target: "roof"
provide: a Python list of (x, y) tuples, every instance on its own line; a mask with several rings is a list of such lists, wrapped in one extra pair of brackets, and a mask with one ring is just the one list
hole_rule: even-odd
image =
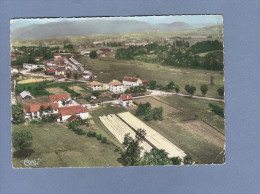
[(71, 74), (72, 72), (68, 70), (64, 73), (67, 74)]
[(84, 108), (82, 105), (78, 105), (76, 106), (63, 107), (59, 108), (59, 110), (58, 111), (60, 115), (64, 116), (65, 115), (71, 115), (75, 114), (84, 113), (88, 112), (88, 109)]
[[(37, 104), (29, 105), (29, 112), (38, 112), (39, 111), (41, 106), (43, 106), (45, 109), (50, 106), (52, 110), (53, 109), (58, 109), (58, 104), (56, 103), (45, 103), (43, 104)], [(27, 109), (28, 111), (28, 108)]]
[(65, 70), (61, 67), (60, 67), (55, 70), (59, 72), (61, 72)]
[(45, 72), (48, 74), (54, 74), (55, 73), (55, 69), (47, 69)]
[(72, 122), (77, 119), (81, 119), (81, 117), (76, 115), (74, 115), (70, 116), (67, 120), (67, 121)]
[(132, 100), (133, 98), (131, 94), (122, 94), (120, 97), (123, 101)]
[(54, 56), (60, 56), (60, 53), (55, 53)]
[(57, 79), (61, 79), (66, 77), (63, 75), (55, 75), (56, 80)]
[(23, 105), (26, 113), (30, 113), (31, 111), (30, 110), (30, 106), (28, 105)]
[(56, 95), (50, 95), (49, 98), (52, 102), (57, 101), (66, 100), (70, 97), (69, 96), (68, 94), (58, 94)]
[(104, 85), (102, 83), (95, 81), (88, 83), (92, 86), (99, 86)]
[(31, 96), (30, 92), (26, 91), (24, 91), (20, 93), (20, 96), (23, 98), (27, 96)]
[(60, 62), (64, 62), (64, 59), (62, 57), (58, 57), (58, 61)]
[(122, 85), (123, 85), (120, 81), (116, 80), (114, 80), (108, 83), (108, 84), (113, 86)]
[(98, 50), (103, 51), (109, 51), (109, 52), (113, 49), (107, 48), (101, 48)]
[(148, 81), (146, 80), (142, 80), (142, 83), (148, 83)]
[(124, 77), (123, 81), (133, 82), (137, 82), (139, 79), (140, 78), (130, 77)]
[(50, 61), (51, 64), (56, 64), (58, 62), (54, 61)]

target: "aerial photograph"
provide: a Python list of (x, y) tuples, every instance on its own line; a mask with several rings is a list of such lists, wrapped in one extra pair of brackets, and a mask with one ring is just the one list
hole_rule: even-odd
[(12, 168), (48, 168), (71, 167), (113, 167), (136, 166), (225, 164), (226, 139), (225, 134), (224, 46), (223, 15), (164, 15), (162, 16), (100, 17), (48, 18), (34, 18), (12, 19), (10, 23), (11, 117)]

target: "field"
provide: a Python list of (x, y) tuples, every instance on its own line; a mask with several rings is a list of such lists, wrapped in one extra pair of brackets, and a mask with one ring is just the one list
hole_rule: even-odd
[[(133, 60), (118, 60), (111, 58), (89, 59), (79, 55), (78, 59), (81, 64), (91, 71), (95, 72), (99, 81), (105, 83), (107, 83), (114, 79), (122, 80), (124, 76), (131, 76), (140, 77), (141, 79), (145, 79), (149, 81), (156, 80), (158, 84), (166, 85), (171, 81), (173, 81), (180, 86), (180, 93), (187, 94), (184, 88), (186, 84), (193, 85), (197, 88), (194, 95), (202, 96), (200, 89), (201, 84), (208, 84), (208, 91), (206, 96), (209, 97), (219, 98), (217, 91), (219, 87), (224, 85), (224, 77), (222, 72), (218, 71), (213, 71), (200, 69), (182, 68), (178, 67), (162, 66), (158, 64), (147, 63), (139, 61)], [(213, 81), (215, 85), (210, 85), (211, 77), (212, 76), (214, 77)]]
[(12, 131), (16, 131), (24, 129), (31, 131), (33, 136), (32, 144), (28, 149), (23, 152), (14, 152), (12, 162), (13, 160), (13, 167), (18, 168), (24, 168), (23, 161), (26, 158), (30, 160), (41, 159), (41, 161), (38, 168), (43, 167), (91, 167), (114, 166), (123, 166), (119, 161), (120, 156), (118, 152), (114, 152), (117, 147), (112, 143), (108, 144), (103, 144), (95, 138), (91, 138), (86, 136), (80, 136), (76, 134), (63, 125), (54, 123), (55, 124), (46, 124), (42, 125), (32, 124), (27, 125), (21, 124), (12, 126)]
[(67, 92), (61, 88), (59, 87), (55, 87), (51, 88), (46, 88), (46, 90), (51, 94), (55, 94), (53, 95), (58, 94), (65, 94), (69, 93)]
[(152, 106), (152, 108), (161, 107), (163, 108), (163, 117), (167, 117), (170, 114), (175, 114), (181, 112), (181, 111), (177, 109), (172, 107), (165, 103), (163, 103), (159, 100), (154, 97), (149, 97), (151, 98), (140, 98), (133, 101), (139, 104), (141, 103), (143, 104), (149, 102)]
[(18, 84), (35, 83), (38, 82), (50, 81), (53, 81), (53, 78), (31, 78), (33, 77), (26, 79), (19, 81), (18, 80)]
[[(161, 121), (144, 121), (146, 124), (158, 132), (169, 140), (174, 144), (184, 151), (185, 153), (190, 155), (194, 160), (201, 164), (222, 163), (225, 161), (224, 154), (225, 135), (224, 137), (225, 130), (224, 123), (224, 119), (218, 116), (211, 112), (208, 106), (208, 101), (203, 100), (199, 99), (188, 98), (177, 96), (162, 96), (160, 97), (155, 97), (159, 99), (163, 105), (165, 101), (165, 103), (169, 106), (182, 111), (182, 112), (170, 114)], [(224, 103), (218, 102), (213, 103), (223, 107), (224, 107)]]

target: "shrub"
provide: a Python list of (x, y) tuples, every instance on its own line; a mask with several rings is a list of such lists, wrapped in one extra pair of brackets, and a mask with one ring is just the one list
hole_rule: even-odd
[(107, 143), (107, 138), (105, 137), (103, 137), (101, 141), (101, 143)]
[(147, 111), (149, 112), (146, 112), (144, 116), (144, 120), (149, 121), (151, 121), (153, 118), (153, 112), (151, 111)]
[(212, 112), (213, 112), (218, 115), (222, 117), (224, 117), (224, 109), (216, 105), (214, 105), (210, 103), (209, 106), (211, 108)]
[(224, 87), (220, 87), (220, 89), (219, 87), (217, 91), (219, 95), (219, 96), (223, 97), (224, 95)]
[(101, 134), (97, 134), (97, 140), (102, 140), (102, 135)]
[(162, 107), (160, 107), (152, 109), (153, 117), (154, 120), (163, 120), (162, 114), (163, 110)]
[(22, 130), (20, 131), (16, 131), (12, 133), (12, 143), (14, 148), (18, 150), (22, 150), (25, 149), (25, 148), (30, 146), (30, 143), (28, 141), (32, 140), (32, 133), (30, 131), (26, 130)]
[(88, 137), (96, 137), (96, 135), (97, 137), (96, 132), (88, 131), (87, 134)]
[(82, 129), (78, 128), (74, 128), (72, 129), (76, 134), (80, 135), (84, 135), (85, 133)]
[(36, 124), (38, 122), (35, 120), (31, 120), (30, 123), (32, 124)]

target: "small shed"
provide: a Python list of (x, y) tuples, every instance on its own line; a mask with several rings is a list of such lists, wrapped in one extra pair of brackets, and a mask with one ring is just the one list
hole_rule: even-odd
[(32, 99), (32, 94), (31, 96), (30, 92), (26, 91), (24, 91), (20, 93), (20, 95), (23, 100)]

